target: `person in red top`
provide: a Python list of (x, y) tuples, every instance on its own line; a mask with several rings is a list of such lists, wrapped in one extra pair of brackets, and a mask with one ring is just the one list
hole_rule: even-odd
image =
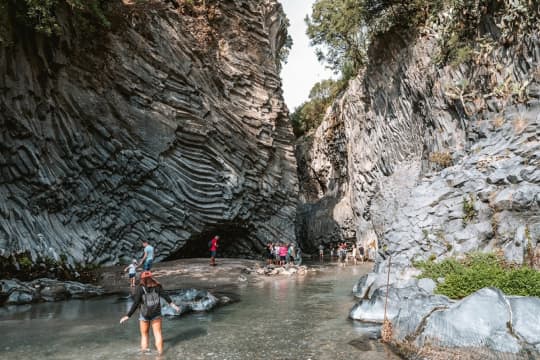
[(218, 246), (219, 236), (215, 235), (210, 242), (210, 264), (211, 266), (215, 266), (216, 265), (215, 260), (216, 255)]

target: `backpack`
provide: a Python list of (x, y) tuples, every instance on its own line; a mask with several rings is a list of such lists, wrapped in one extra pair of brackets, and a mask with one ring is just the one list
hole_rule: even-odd
[(141, 315), (146, 318), (149, 318), (161, 314), (160, 297), (158, 291), (155, 290), (155, 288), (149, 291), (143, 286), (142, 288), (144, 293), (142, 296)]
[(209, 249), (212, 245), (212, 241), (211, 239), (208, 243), (208, 244)]

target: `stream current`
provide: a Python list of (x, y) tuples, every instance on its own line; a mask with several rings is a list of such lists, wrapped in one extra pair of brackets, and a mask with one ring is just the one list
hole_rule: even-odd
[(85, 300), (77, 300), (0, 308), (0, 325), (2, 332), (0, 339), (0, 359), (138, 359), (185, 359), (254, 360), (258, 359), (325, 360), (365, 359), (369, 360), (398, 359), (390, 350), (377, 341), (369, 341), (367, 333), (374, 330), (348, 319), (348, 313), (355, 301), (351, 293), (352, 286), (369, 269), (369, 265), (340, 267), (331, 264), (320, 267), (318, 272), (296, 277), (272, 277), (256, 283), (248, 283), (233, 290), (240, 301), (214, 310), (208, 313), (189, 314), (174, 318), (163, 318), (164, 354), (159, 358), (156, 353), (141, 354), (139, 350), (139, 334), (137, 316), (133, 316), (126, 324), (119, 325), (118, 321), (129, 305), (125, 298), (114, 296)]

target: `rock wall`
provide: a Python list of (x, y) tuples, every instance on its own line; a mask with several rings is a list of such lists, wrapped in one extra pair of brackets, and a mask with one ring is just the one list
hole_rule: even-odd
[[(380, 251), (376, 254), (374, 271), (362, 277), (352, 290), (360, 302), (351, 310), (350, 317), (362, 321), (382, 323), (387, 315), (393, 326), (392, 341), (419, 358), (447, 357), (451, 353), (459, 357), (460, 348), (466, 358), (476, 357), (476, 350), (484, 359), (504, 352), (515, 358), (538, 357), (537, 339), (528, 335), (537, 327), (528, 320), (523, 308), (537, 305), (537, 298), (504, 296), (498, 289), (482, 289), (464, 299), (454, 302), (443, 296), (433, 294), (436, 284), (432, 279), (416, 279), (421, 272), (413, 266), (415, 260), (437, 260), (478, 250), (498, 252), (511, 262), (538, 265), (540, 245), (540, 44), (539, 7), (529, 2), (530, 12), (523, 3), (505, 2), (504, 11), (484, 12), (476, 30), (478, 36), (469, 60), (451, 65), (442, 65), (436, 61), (445, 23), (458, 21), (459, 13), (447, 12), (415, 33), (389, 32), (371, 44), (368, 67), (349, 83), (348, 90), (333, 104), (321, 126), (297, 147), (301, 198), (298, 216), (303, 241), (316, 245), (335, 240), (355, 240), (365, 246), (375, 245)], [(501, 322), (494, 314), (507, 316)], [(385, 315), (386, 293), (389, 306)], [(387, 294), (387, 276), (391, 285)]]
[(88, 36), (68, 15), (59, 16), (64, 35), (50, 40), (14, 24), (12, 45), (0, 49), (0, 213), (0, 248), (3, 256), (28, 251), (33, 256), (59, 258), (64, 254), (69, 262), (111, 264), (142, 254), (140, 240), (147, 239), (156, 246), (158, 259), (206, 255), (208, 238), (215, 233), (221, 234), (223, 254), (250, 256), (259, 253), (266, 241), (293, 240), (298, 187), (291, 129), (280, 86), (278, 53), (285, 40), (286, 25), (281, 6), (275, 0), (207, 2), (207, 8), (187, 12), (158, 0), (127, 5), (119, 1), (114, 7), (111, 29)]
[(316, 244), (334, 239), (352, 239), (367, 245), (373, 244), (392, 254), (396, 265), (410, 266), (411, 260), (443, 257), (480, 249), (503, 251), (508, 259), (519, 262), (525, 261), (540, 239), (540, 47), (537, 22), (529, 32), (516, 31), (505, 37), (504, 21), (520, 21), (508, 14), (484, 15), (478, 30), (484, 40), (478, 44), (471, 61), (456, 65), (440, 65), (434, 62), (442, 23), (430, 24), (415, 34), (387, 33), (371, 45), (368, 67), (349, 83), (348, 89), (334, 104), (323, 123), (297, 151), (303, 203), (298, 211), (304, 241)]

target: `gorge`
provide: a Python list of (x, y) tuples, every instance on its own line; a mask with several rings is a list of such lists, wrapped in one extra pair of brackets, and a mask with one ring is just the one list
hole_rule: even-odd
[[(375, 36), (369, 45), (366, 64), (347, 83), (327, 111), (321, 124), (295, 140), (282, 94), (279, 75), (281, 54), (287, 38), (287, 21), (277, 0), (190, 1), (110, 1), (110, 27), (88, 30), (79, 24), (67, 5), (57, 8), (58, 35), (46, 36), (18, 21), (12, 10), (4, 12), (0, 52), (0, 195), (0, 251), (4, 270), (25, 271), (25, 263), (49, 260), (75, 265), (109, 266), (125, 263), (141, 252), (140, 242), (145, 239), (156, 245), (158, 261), (206, 255), (208, 239), (217, 232), (223, 237), (223, 256), (259, 258), (267, 242), (296, 242), (308, 254), (342, 240), (377, 249), (374, 270), (360, 279), (352, 291), (360, 302), (349, 312), (352, 319), (381, 323), (387, 276), (390, 280), (391, 317), (397, 341), (420, 347), (433, 342), (444, 318), (468, 306), (472, 298), (457, 303), (432, 292), (441, 280), (418, 279), (417, 262), (459, 258), (476, 251), (493, 252), (515, 265), (540, 266), (540, 10), (535, 1), (502, 1), (456, 2), (428, 15), (416, 26), (389, 26)], [(481, 334), (440, 346), (486, 347), (494, 351), (537, 355), (540, 341), (523, 309), (540, 309), (537, 298), (514, 298), (492, 289), (483, 289), (474, 297), (510, 315)], [(397, 2), (381, 2), (376, 16), (387, 17)]]

